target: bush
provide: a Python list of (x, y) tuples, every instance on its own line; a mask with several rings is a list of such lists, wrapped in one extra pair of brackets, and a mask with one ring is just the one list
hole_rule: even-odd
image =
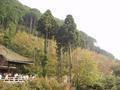
[(78, 88), (83, 87), (81, 88), (92, 87), (95, 83), (96, 85), (96, 83), (101, 77), (101, 73), (100, 73), (97, 65), (95, 61), (93, 60), (92, 59), (90, 54), (89, 53), (85, 53), (83, 57), (80, 57), (83, 59), (79, 61), (79, 65), (77, 69), (75, 70), (74, 79), (73, 77), (75, 84), (75, 86)]
[(110, 75), (111, 76), (105, 76), (102, 80), (101, 82), (103, 87), (104, 87), (105, 90), (111, 90), (115, 85), (115, 77)]
[(30, 87), (32, 90), (36, 89), (35, 90), (39, 89), (37, 90), (63, 90), (64, 86), (62, 84), (58, 83), (56, 79), (48, 79), (50, 80), (43, 78), (38, 78), (34, 80), (29, 82)]
[(53, 79), (52, 78), (49, 82), (50, 85), (52, 90), (63, 90), (64, 86), (63, 87), (60, 83), (59, 84), (57, 80)]
[(32, 81), (27, 82), (29, 83), (31, 89), (34, 90), (34, 89), (37, 90), (50, 90), (50, 86), (48, 82), (48, 81), (43, 78), (38, 78)]
[(64, 85), (63, 85), (59, 83), (58, 83), (56, 79), (49, 79), (41, 78), (37, 78), (31, 81), (26, 81), (25, 83), (19, 84), (11, 84), (5, 83), (1, 81), (0, 82), (0, 90), (64, 90), (63, 87), (64, 89)]

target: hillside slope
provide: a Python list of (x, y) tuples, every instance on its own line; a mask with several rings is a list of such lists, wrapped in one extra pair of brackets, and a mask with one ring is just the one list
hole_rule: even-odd
[[(44, 46), (44, 40), (43, 38), (39, 38), (32, 35), (33, 34), (28, 34), (25, 32), (17, 32), (13, 40), (12, 41), (12, 48), (13, 46), (12, 50), (15, 51), (15, 52), (27, 57), (33, 58), (34, 52), (34, 50), (35, 48), (40, 51), (41, 54), (43, 54)], [(72, 57), (73, 61), (72, 62), (74, 67), (77, 67), (75, 66), (79, 65), (79, 60), (82, 60), (84, 56), (85, 57), (89, 57), (89, 59), (94, 60), (97, 64), (101, 72), (103, 72), (105, 74), (110, 74), (112, 71), (112, 66), (118, 63), (116, 60), (113, 60), (105, 56), (92, 51), (90, 51), (86, 49), (76, 48), (78, 49), (75, 49), (72, 53)], [(56, 45), (55, 41), (49, 40), (49, 65), (50, 65), (54, 66), (54, 70), (55, 69), (57, 61), (56, 49)], [(66, 57), (68, 55), (64, 54), (65, 59), (64, 57), (63, 63), (67, 62), (68, 61), (68, 57)], [(0, 34), (2, 35), (1, 37), (4, 35)]]
[(112, 72), (112, 67), (116, 64), (118, 63), (117, 60), (110, 59), (110, 58), (105, 56), (101, 54), (95, 53), (97, 52), (90, 51), (86, 49), (77, 48), (77, 49), (73, 51), (73, 63), (79, 63), (80, 60), (84, 59), (84, 57), (89, 58), (91, 60), (93, 60), (97, 63), (98, 67), (102, 73), (107, 74), (111, 74)]
[[(44, 36), (44, 32), (46, 31), (46, 28), (50, 29), (50, 27), (54, 25), (49, 25), (45, 24), (47, 23), (51, 24), (53, 21), (57, 21), (53, 23), (59, 24), (58, 25), (58, 27), (55, 27), (53, 31), (51, 32), (45, 32), (48, 33), (52, 36), (48, 36), (51, 37), (53, 37), (57, 40), (56, 36), (58, 36), (60, 41), (64, 41), (62, 44), (63, 44), (63, 47), (65, 47), (64, 44), (65, 42), (67, 46), (69, 42), (66, 41), (70, 40), (71, 41), (72, 39), (75, 40), (74, 44), (75, 48), (78, 47), (80, 47), (72, 51), (72, 62), (75, 67), (76, 67), (76, 63), (79, 67), (79, 61), (85, 58), (90, 57), (87, 59), (93, 60), (96, 62), (101, 72), (108, 74), (111, 72), (111, 66), (115, 64), (114, 58), (114, 56), (110, 53), (100, 48), (95, 46), (94, 44), (96, 41), (94, 38), (79, 30), (77, 30), (76, 25), (72, 16), (72, 15), (68, 15), (65, 20), (59, 20), (59, 18), (55, 18), (52, 14), (50, 10), (49, 11), (48, 9), (49, 13), (46, 11), (45, 13), (41, 14), (39, 10), (31, 8), (21, 4), (18, 0), (3, 0), (5, 1), (0, 1), (1, 6), (0, 11), (0, 32), (1, 30), (0, 37), (0, 44), (2, 44), (6, 46), (8, 48), (17, 53), (26, 57), (34, 59), (39, 61), (43, 58), (40, 57), (44, 55), (44, 40), (42, 37)], [(57, 49), (56, 42), (52, 40), (49, 40), (48, 45), (49, 50), (47, 51), (49, 52), (48, 55), (49, 60), (48, 63), (48, 69), (51, 69), (51, 66), (54, 70), (55, 72), (57, 65), (57, 55), (56, 51)], [(75, 28), (72, 29), (74, 30), (67, 30), (72, 28), (69, 27), (66, 27), (66, 29), (62, 28), (68, 24), (71, 26), (72, 22), (71, 24), (66, 22), (66, 20), (71, 20), (74, 24)], [(68, 53), (66, 53), (62, 56), (64, 57), (63, 64), (66, 64), (66, 68), (68, 68), (67, 65), (69, 60), (68, 55)], [(45, 23), (43, 23), (39, 22), (40, 18), (41, 18), (41, 20), (41, 21), (46, 20)], [(61, 35), (58, 31), (60, 30), (61, 27), (63, 31), (62, 30)], [(39, 28), (38, 30), (38, 23), (40, 23), (41, 29)], [(61, 40), (62, 34), (63, 36), (62, 40)], [(54, 20), (50, 22), (49, 23), (50, 20)], [(40, 65), (40, 61), (39, 63), (38, 67)], [(51, 17), (51, 19), (49, 18), (47, 17)], [(46, 18), (43, 18), (41, 17), (45, 17)], [(66, 34), (64, 32), (65, 30)], [(51, 26), (49, 27), (46, 26)], [(50, 31), (53, 29), (51, 28), (51, 30)], [(43, 32), (41, 31), (44, 30)], [(70, 32), (72, 31), (73, 33)], [(85, 49), (80, 49), (83, 48)], [(67, 35), (67, 39), (66, 37)]]

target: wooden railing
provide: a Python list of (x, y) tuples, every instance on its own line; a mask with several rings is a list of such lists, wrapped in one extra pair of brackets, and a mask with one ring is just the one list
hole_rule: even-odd
[(25, 81), (25, 79), (21, 77), (22, 78), (18, 77), (9, 77), (6, 79), (0, 79), (4, 82), (11, 83), (24, 83)]

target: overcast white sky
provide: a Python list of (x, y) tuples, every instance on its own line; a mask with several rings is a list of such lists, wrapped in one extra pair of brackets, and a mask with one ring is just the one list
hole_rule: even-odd
[(93, 37), (97, 40), (97, 45), (106, 50), (110, 52), (115, 55), (115, 57), (119, 58), (120, 60), (120, 39), (119, 41), (120, 35), (120, 0), (18, 0), (21, 2), (26, 5), (30, 7), (39, 9), (42, 13), (48, 9), (50, 9), (55, 17), (57, 17), (61, 19), (65, 19), (66, 15), (68, 14), (72, 14), (75, 20), (78, 29), (83, 31), (87, 33), (89, 35)]

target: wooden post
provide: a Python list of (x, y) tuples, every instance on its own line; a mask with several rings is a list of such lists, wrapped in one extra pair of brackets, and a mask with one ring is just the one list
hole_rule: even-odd
[(10, 65), (8, 61), (8, 74), (10, 71), (10, 67), (9, 69)]

